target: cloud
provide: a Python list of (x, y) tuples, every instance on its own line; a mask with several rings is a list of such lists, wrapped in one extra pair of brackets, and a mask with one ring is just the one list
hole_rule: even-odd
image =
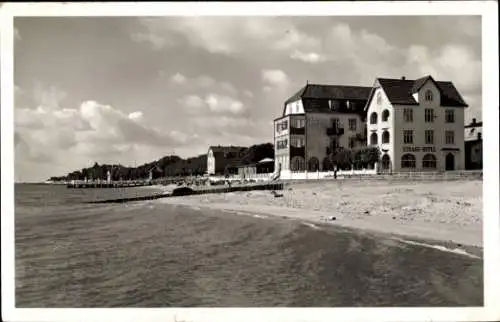
[(262, 80), (266, 83), (273, 86), (281, 88), (286, 87), (290, 84), (290, 80), (286, 73), (281, 70), (276, 69), (272, 69), (270, 70), (262, 70), (261, 73)]
[[(201, 75), (194, 77), (188, 77), (178, 72), (170, 77), (169, 81), (177, 85), (182, 85), (188, 90), (197, 91), (201, 89), (213, 91), (220, 91), (228, 94), (235, 95), (239, 93), (238, 89), (231, 83), (226, 80), (217, 80), (210, 76), (206, 75)], [(162, 71), (159, 73), (160, 77), (164, 77), (166, 74)]]
[(13, 31), (14, 33), (14, 39), (17, 40), (22, 40), (21, 36), (18, 29), (14, 27)]
[(188, 95), (178, 100), (179, 103), (191, 109), (195, 109), (198, 110), (204, 107), (205, 103), (203, 99), (198, 96), (194, 95)]
[(67, 93), (59, 88), (53, 85), (48, 87), (44, 85), (40, 82), (35, 82), (34, 93), (34, 100), (39, 106), (43, 106), (43, 109), (49, 109), (51, 110), (58, 109), (63, 100), (67, 97)]
[(193, 46), (207, 51), (211, 53), (229, 55), (237, 54), (252, 55), (258, 52), (281, 51), (287, 52), (293, 48), (298, 48), (303, 50), (316, 48), (320, 44), (320, 40), (304, 33), (296, 28), (293, 23), (293, 19), (286, 17), (207, 17), (170, 17), (166, 18), (143, 18), (138, 20), (152, 37), (164, 39), (163, 45), (175, 46), (174, 35), (181, 35)]
[(263, 89), (264, 92), (269, 93), (273, 91), (273, 88), (270, 86), (264, 86)]
[(14, 93), (15, 97), (18, 97), (24, 94), (24, 92), (19, 86), (15, 85), (14, 86)]
[(177, 73), (171, 77), (170, 80), (172, 82), (178, 84), (185, 84), (187, 79), (186, 78), (185, 76), (179, 73)]
[(180, 104), (188, 108), (188, 112), (196, 114), (209, 112), (225, 114), (224, 113), (238, 114), (242, 113), (245, 109), (244, 104), (240, 101), (231, 97), (213, 93), (211, 93), (202, 98), (196, 95), (189, 95), (182, 98), (178, 100)]
[(327, 60), (326, 59), (326, 58), (319, 54), (313, 52), (305, 53), (297, 50), (291, 54), (290, 57), (291, 58), (295, 60), (299, 60), (306, 63), (313, 63), (311, 64), (319, 63)]
[(131, 39), (136, 42), (139, 43), (147, 43), (151, 45), (154, 50), (158, 50), (163, 48), (164, 47), (166, 43), (165, 38), (159, 36), (154, 34), (154, 33), (147, 32), (145, 33), (132, 33), (131, 35)]
[(249, 90), (245, 90), (244, 89), (243, 94), (248, 97), (253, 98), (254, 96), (253, 92)]
[(140, 111), (135, 111), (137, 112), (133, 112), (128, 115), (128, 118), (131, 120), (135, 121), (139, 121), (143, 119), (143, 113)]
[(478, 91), (482, 81), (482, 64), (480, 58), (475, 58), (471, 50), (464, 46), (456, 45), (446, 45), (436, 52), (432, 52), (427, 47), (414, 45), (409, 48), (407, 57), (409, 65), (415, 69), (423, 75), (430, 74), (439, 80), (451, 80), (462, 91), (469, 93), (472, 91)]
[(203, 87), (209, 87), (213, 86), (216, 82), (212, 77), (204, 75), (198, 77), (194, 80), (196, 85)]
[(242, 102), (227, 96), (215, 94), (211, 94), (206, 97), (205, 102), (209, 106), (211, 111), (216, 112), (229, 112), (235, 114), (239, 114), (244, 110), (244, 106)]
[(62, 164), (67, 171), (73, 169), (83, 162), (86, 164), (97, 159), (112, 162), (143, 159), (140, 153), (145, 153), (146, 158), (151, 149), (155, 150), (181, 146), (188, 141), (196, 141), (193, 135), (176, 131), (163, 131), (152, 127), (146, 122), (142, 111), (136, 111), (127, 114), (112, 106), (90, 100), (84, 102), (77, 108), (56, 108), (62, 92), (54, 87), (50, 87), (49, 91), (45, 94), (39, 93), (38, 97), (50, 106), (40, 105), (35, 109), (21, 108), (14, 109), (15, 117), (16, 163), (25, 169), (42, 162), (56, 164)]

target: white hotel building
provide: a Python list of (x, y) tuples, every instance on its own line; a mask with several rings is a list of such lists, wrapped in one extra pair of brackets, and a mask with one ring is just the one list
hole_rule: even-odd
[(452, 83), (447, 81), (435, 81), (430, 75), (416, 80), (376, 78), (366, 106), (368, 145), (379, 146), (381, 153), (381, 172), (426, 171), (440, 171), (461, 170), (465, 169), (464, 130), (464, 109), (468, 106)]

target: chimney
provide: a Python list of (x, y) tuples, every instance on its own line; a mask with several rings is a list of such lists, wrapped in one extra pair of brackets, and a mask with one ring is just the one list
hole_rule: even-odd
[(476, 123), (476, 118), (473, 118), (472, 121), (472, 125), (475, 125)]
[(401, 80), (406, 80), (406, 78), (407, 77), (403, 76), (402, 75)]

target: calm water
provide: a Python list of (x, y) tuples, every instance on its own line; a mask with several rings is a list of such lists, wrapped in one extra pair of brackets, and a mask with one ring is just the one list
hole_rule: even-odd
[(148, 202), (107, 205), (82, 204), (83, 201), (154, 193), (152, 189), (134, 188), (120, 190), (106, 189), (68, 189), (64, 186), (16, 185), (15, 235), (16, 239), (16, 307), (153, 307), (186, 306), (469, 306), (483, 306), (482, 260), (428, 248), (400, 243), (388, 238), (334, 227), (308, 226), (301, 222), (279, 218), (261, 218)]

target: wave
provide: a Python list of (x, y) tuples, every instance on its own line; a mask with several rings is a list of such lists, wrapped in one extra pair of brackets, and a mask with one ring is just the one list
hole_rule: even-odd
[(436, 249), (441, 251), (458, 254), (461, 255), (477, 259), (480, 259), (481, 257), (471, 254), (462, 249), (458, 248), (448, 248), (444, 246), (440, 245), (436, 245), (424, 243), (413, 241), (401, 239), (396, 239), (399, 241), (408, 244), (419, 246)]
[(311, 228), (319, 230), (320, 229), (322, 229), (316, 225), (312, 223), (306, 222), (301, 222), (302, 224)]

